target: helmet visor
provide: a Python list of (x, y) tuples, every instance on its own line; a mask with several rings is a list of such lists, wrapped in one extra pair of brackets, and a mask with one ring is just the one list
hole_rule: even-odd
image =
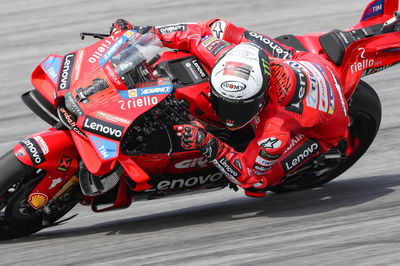
[(234, 129), (242, 128), (254, 118), (260, 111), (263, 108), (265, 100), (265, 91), (255, 97), (246, 101), (240, 101), (228, 100), (212, 93), (211, 96), (211, 102), (213, 110), (221, 121), (227, 128)]

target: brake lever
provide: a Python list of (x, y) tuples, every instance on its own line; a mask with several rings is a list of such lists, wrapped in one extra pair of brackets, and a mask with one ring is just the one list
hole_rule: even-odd
[(94, 38), (103, 39), (110, 36), (110, 34), (94, 33), (85, 32), (81, 32), (80, 35), (81, 40), (84, 40), (85, 36), (92, 36)]

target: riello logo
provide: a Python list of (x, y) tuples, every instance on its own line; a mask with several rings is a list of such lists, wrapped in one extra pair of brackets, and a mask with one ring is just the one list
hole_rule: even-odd
[(350, 67), (351, 73), (355, 73), (364, 70), (373, 66), (375, 62), (374, 59), (364, 59), (360, 62), (357, 62), (353, 63)]
[[(108, 38), (103, 40), (105, 41), (99, 46), (97, 48), (92, 54), (88, 60), (91, 63), (96, 63), (103, 55), (110, 47), (115, 39), (116, 38), (112, 35)], [(110, 38), (111, 38), (111, 40), (109, 39)]]

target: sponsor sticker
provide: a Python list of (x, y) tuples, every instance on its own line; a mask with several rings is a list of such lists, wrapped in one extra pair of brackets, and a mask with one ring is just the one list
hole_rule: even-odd
[(139, 88), (128, 90), (119, 90), (118, 92), (122, 99), (127, 99), (131, 98), (149, 96), (163, 94), (168, 94), (172, 92), (173, 91), (173, 87), (172, 83), (167, 85), (155, 86), (151, 87)]
[(113, 69), (110, 65), (111, 64), (106, 64), (104, 68), (105, 68), (109, 77), (113, 82), (114, 83), (119, 86), (123, 85), (121, 80)]
[(58, 79), (58, 74), (61, 67), (61, 59), (57, 57), (51, 56), (46, 60), (41, 65), (47, 74), (55, 84), (57, 83)]
[[(227, 42), (217, 38), (211, 37), (211, 38), (205, 41), (203, 41), (203, 44), (210, 53), (215, 56), (222, 50), (227, 47), (231, 45), (231, 44)], [(211, 39), (212, 39), (212, 41), (208, 41)]]
[(300, 134), (297, 135), (291, 139), (289, 145), (286, 149), (285, 152), (289, 151), (290, 150), (299, 142), (304, 138), (304, 135)]
[(183, 65), (189, 70), (189, 74), (196, 82), (202, 80), (208, 76), (207, 72), (204, 69), (199, 63), (197, 59), (191, 59), (193, 60), (189, 60)]
[(171, 25), (160, 26), (155, 28), (159, 31), (160, 34), (169, 34), (175, 32), (181, 31), (182, 32), (187, 30), (187, 25), (185, 24), (169, 24)]
[(118, 51), (125, 42), (131, 38), (136, 31), (127, 31), (126, 33), (117, 39), (104, 54), (99, 60), (99, 64), (102, 66), (104, 66), (107, 61)]
[(95, 115), (99, 117), (107, 120), (113, 122), (117, 122), (127, 124), (129, 125), (132, 122), (129, 120), (124, 118), (111, 114), (101, 111), (97, 111), (97, 113)]
[(67, 156), (62, 156), (56, 169), (58, 171), (63, 172), (67, 172), (70, 167), (70, 166), (72, 162), (72, 158)]
[(70, 88), (70, 84), (72, 76), (72, 74), (75, 58), (75, 53), (71, 53), (64, 56), (60, 75), (58, 85), (58, 90), (66, 90)]
[(77, 81), (79, 79), (81, 70), (82, 63), (83, 59), (84, 51), (82, 50), (78, 52), (78, 54), (76, 62), (74, 67), (75, 69), (74, 81)]
[(366, 20), (375, 16), (383, 14), (384, 10), (384, 0), (376, 0), (376, 1), (369, 5), (367, 9), (365, 11), (361, 20), (362, 21)]
[(216, 56), (225, 48), (231, 45), (230, 43), (226, 42), (222, 41), (224, 42), (221, 42), (217, 45), (211, 50), (211, 54), (214, 56)]
[(82, 110), (70, 92), (67, 92), (64, 96), (66, 108), (70, 111), (74, 113), (75, 115), (79, 117), (84, 115), (83, 111)]
[(159, 190), (159, 191), (166, 190), (171, 190), (192, 187), (202, 185), (219, 181), (225, 177), (222, 173), (218, 172), (218, 173), (209, 174), (207, 175), (195, 176), (187, 178), (183, 178), (179, 179), (173, 178), (165, 180), (162, 180), (157, 183), (154, 188), (148, 189), (145, 191), (148, 192)]
[(250, 75), (253, 68), (249, 65), (243, 63), (237, 62), (226, 62), (223, 73), (223, 75), (227, 75), (234, 76), (247, 80), (248, 80)]
[(289, 74), (283, 65), (275, 63), (271, 64), (273, 71), (273, 77), (275, 78), (271, 79), (272, 84), (273, 82), (272, 86), (277, 88), (277, 99), (278, 103), (282, 103), (286, 98), (288, 94), (289, 89), (291, 85), (290, 75)]
[(49, 190), (53, 189), (59, 184), (62, 182), (62, 178), (60, 177), (52, 180), (52, 184), (49, 186)]
[(242, 170), (242, 165), (240, 160), (238, 159), (236, 159), (234, 160), (234, 164), (238, 169)]
[(280, 147), (282, 143), (282, 141), (274, 137), (269, 137), (269, 138), (261, 140), (257, 142), (260, 147), (264, 149), (276, 149)]
[(243, 83), (238, 81), (226, 81), (221, 84), (221, 88), (226, 91), (231, 92), (236, 92), (243, 91), (246, 87), (247, 86)]
[(39, 145), (44, 155), (48, 153), (49, 151), (49, 149), (46, 143), (41, 136), (36, 136), (34, 137), (33, 137)]
[(334, 81), (334, 84), (337, 92), (338, 92), (342, 108), (344, 115), (347, 116), (347, 109), (346, 105), (342, 92), (341, 87), (338, 82), (335, 75), (332, 70), (328, 68)]
[(72, 130), (79, 135), (84, 138), (87, 139), (87, 137), (76, 125), (76, 117), (72, 114), (70, 114), (67, 110), (63, 108), (59, 108), (57, 111), (59, 116), (62, 121), (68, 128)]
[(308, 85), (308, 82), (306, 76), (298, 62), (292, 61), (286, 61), (285, 63), (287, 64), (294, 70), (296, 78), (296, 90), (291, 100), (285, 109), (292, 112), (300, 114), (302, 114), (303, 110), (303, 99), (305, 96)]
[(121, 140), (123, 134), (124, 128), (124, 127), (107, 122), (90, 116), (86, 116), (82, 128), (87, 131), (102, 136), (115, 140)]
[(120, 109), (123, 110), (127, 110), (144, 107), (153, 106), (157, 105), (159, 102), (158, 98), (154, 96), (146, 96), (144, 97), (139, 97), (126, 100), (119, 100), (118, 103), (120, 103)]
[(370, 68), (365, 71), (364, 76), (374, 74), (384, 70), (392, 66), (393, 66), (393, 64), (389, 64), (389, 65), (382, 66), (380, 67)]
[(265, 173), (271, 168), (269, 167), (267, 167), (256, 164), (255, 163), (253, 168), (257, 171)]
[(16, 156), (21, 157), (26, 155), (26, 153), (24, 149), (22, 148), (21, 148), (16, 152)]
[(234, 177), (237, 178), (241, 176), (240, 172), (237, 171), (229, 161), (226, 157), (223, 157), (217, 160), (217, 161), (219, 165), (223, 168), (225, 172)]
[(270, 167), (277, 161), (275, 160), (268, 160), (260, 156), (257, 156), (256, 159), (256, 163), (257, 163), (262, 166), (266, 167)]
[(263, 49), (274, 57), (285, 59), (291, 59), (293, 55), (291, 51), (284, 48), (280, 45), (274, 40), (258, 33), (249, 31), (245, 31), (243, 35), (247, 39), (254, 43)]
[(33, 193), (29, 195), (28, 201), (31, 206), (36, 209), (37, 209), (43, 206), (47, 203), (48, 199), (47, 195), (46, 195), (42, 193)]
[(334, 109), (334, 100), (333, 93), (330, 86), (328, 77), (322, 67), (317, 64), (302, 61), (298, 63), (303, 67), (302, 69), (309, 73), (310, 81), (309, 92), (306, 98), (307, 105), (312, 108), (317, 109), (313, 103), (314, 98), (315, 94), (315, 85), (318, 89), (319, 100), (318, 105), (318, 110), (332, 114)]
[(213, 35), (218, 38), (221, 39), (223, 39), (224, 34), (226, 26), (226, 23), (223, 21), (217, 21), (213, 23), (211, 27)]
[(175, 168), (180, 169), (195, 168), (199, 168), (204, 167), (208, 164), (208, 160), (206, 158), (202, 157), (198, 158), (184, 160), (175, 164)]
[(262, 149), (259, 152), (259, 156), (260, 156), (265, 159), (268, 160), (273, 161), (277, 160), (280, 156), (280, 154), (273, 155), (269, 154), (266, 150)]
[(33, 164), (34, 165), (38, 165), (46, 161), (43, 153), (42, 150), (36, 140), (32, 138), (28, 138), (30, 139), (25, 139), (20, 142), (20, 143), (24, 148), (27, 152)]
[(280, 162), (283, 168), (285, 173), (287, 173), (295, 169), (310, 158), (319, 151), (319, 143), (315, 140), (310, 139), (305, 142), (297, 149), (294, 151), (284, 159)]
[(116, 37), (114, 35), (110, 35), (110, 36), (104, 39), (103, 40), (97, 48), (91, 55), (88, 60), (88, 62), (93, 63), (91, 64), (95, 63), (103, 56), (104, 52), (108, 50), (112, 44)]
[(212, 36), (207, 36), (202, 39), (202, 44), (205, 48), (206, 47), (212, 42), (216, 40), (217, 40), (219, 39)]
[(117, 143), (98, 137), (92, 136), (90, 136), (90, 138), (95, 146), (96, 150), (97, 150), (99, 155), (104, 159), (108, 159), (115, 158), (117, 155)]

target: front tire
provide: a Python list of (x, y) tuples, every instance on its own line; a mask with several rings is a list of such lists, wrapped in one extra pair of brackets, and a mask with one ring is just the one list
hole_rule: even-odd
[(351, 136), (355, 141), (348, 143), (352, 149), (352, 153), (345, 157), (339, 160), (325, 160), (321, 166), (304, 171), (297, 171), (284, 180), (284, 182), (269, 189), (275, 192), (288, 192), (318, 187), (329, 182), (340, 175), (352, 166), (367, 150), (373, 141), (379, 129), (381, 118), (381, 104), (378, 96), (372, 87), (365, 82), (361, 80), (357, 88), (349, 102), (349, 115), (352, 122), (349, 128)]
[(63, 216), (78, 203), (80, 194), (74, 193), (75, 197), (71, 197), (69, 201), (64, 203), (62, 207), (48, 215), (41, 212), (40, 210), (36, 210), (28, 203), (27, 199), (32, 190), (41, 180), (46, 175), (44, 171), (22, 164), (15, 156), (12, 151), (10, 151), (0, 158), (0, 188), (3, 190), (0, 190), (0, 240), (4, 240), (27, 236), (39, 231), (45, 227), (54, 223)]

